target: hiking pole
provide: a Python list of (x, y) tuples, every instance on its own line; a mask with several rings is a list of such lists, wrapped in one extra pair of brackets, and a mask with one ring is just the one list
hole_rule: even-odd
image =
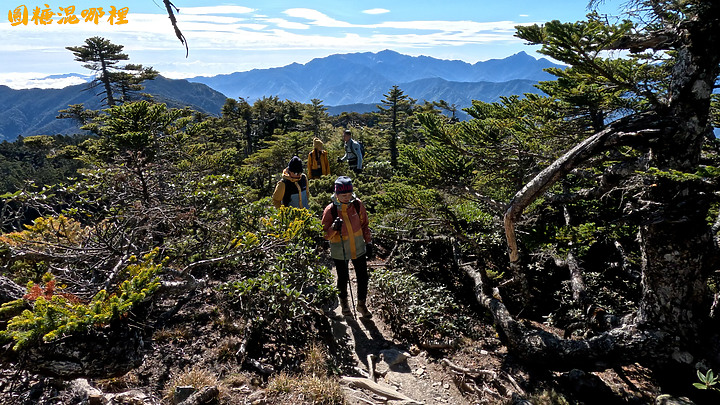
[(352, 290), (352, 283), (350, 277), (349, 266), (349, 262), (346, 256), (346, 250), (345, 252), (344, 242), (342, 234), (342, 230), (340, 230), (341, 244), (343, 253), (343, 257), (345, 262), (347, 266), (348, 278), (348, 288), (352, 306), (353, 317), (357, 322), (357, 318), (355, 308), (355, 304), (353, 295)]

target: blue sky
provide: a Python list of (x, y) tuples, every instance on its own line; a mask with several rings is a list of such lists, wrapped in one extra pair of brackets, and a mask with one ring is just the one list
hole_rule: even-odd
[[(74, 83), (61, 80), (36, 80), (49, 75), (72, 73), (89, 74), (65, 47), (82, 45), (87, 37), (100, 36), (123, 46), (131, 62), (153, 67), (166, 77), (177, 78), (204, 76), (282, 66), (295, 62), (305, 63), (315, 58), (337, 53), (375, 52), (387, 49), (414, 56), (425, 55), (443, 59), (459, 59), (470, 63), (506, 57), (521, 51), (540, 57), (535, 50), (513, 36), (515, 25), (539, 23), (551, 20), (572, 21), (582, 20), (588, 11), (586, 0), (504, 0), (434, 0), (352, 1), (304, 0), (282, 1), (273, 0), (217, 1), (173, 0), (180, 10), (177, 19), (190, 47), (189, 56), (174, 34), (161, 0), (45, 0), (41, 2), (26, 0), (2, 0), (0, 12), (0, 83), (15, 88), (61, 86)], [(75, 14), (81, 21), (77, 24), (58, 24), (61, 16), (55, 15), (51, 24), (11, 24), (9, 12), (28, 8), (29, 18), (36, 7), (58, 13), (70, 6), (75, 6)], [(107, 13), (97, 24), (83, 21), (82, 10), (102, 7), (106, 13), (113, 6), (117, 9), (128, 7), (127, 24), (115, 25), (107, 22)], [(619, 1), (607, 0), (601, 10), (615, 14)]]

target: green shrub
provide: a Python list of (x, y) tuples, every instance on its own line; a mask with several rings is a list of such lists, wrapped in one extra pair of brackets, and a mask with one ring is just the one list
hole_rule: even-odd
[(332, 301), (336, 294), (332, 274), (326, 266), (321, 265), (317, 243), (320, 232), (319, 220), (307, 210), (283, 207), (262, 220), (262, 227), (257, 234), (260, 245), (266, 247), (260, 255), (253, 259), (252, 266), (243, 265), (244, 270), (240, 279), (222, 284), (218, 289), (221, 293), (225, 310), (250, 322), (254, 330), (262, 332), (265, 341), (272, 341), (276, 349), (282, 345), (302, 347), (315, 338), (315, 323), (324, 315), (322, 309)]
[[(36, 284), (28, 284), (28, 293), (23, 300), (35, 298), (31, 309), (26, 310), (9, 320), (6, 330), (0, 332), (0, 341), (15, 340), (14, 351), (35, 344), (39, 344), (40, 340), (48, 342), (68, 334), (86, 331), (95, 327), (102, 326), (127, 315), (134, 306), (153, 294), (160, 284), (157, 275), (163, 265), (152, 262), (158, 252), (156, 250), (144, 257), (142, 261), (129, 264), (124, 271), (128, 278), (121, 283), (116, 293), (110, 294), (105, 290), (99, 291), (88, 304), (82, 303), (65, 294), (55, 293), (47, 287), (38, 296)], [(17, 305), (16, 300), (2, 305), (3, 310)], [(49, 280), (48, 283), (54, 287), (54, 280)]]
[(421, 341), (456, 337), (466, 331), (468, 318), (458, 314), (460, 308), (454, 301), (450, 292), (443, 286), (424, 282), (414, 275), (404, 272), (382, 269), (374, 272), (371, 282), (376, 292), (373, 301), (375, 307), (380, 307), (395, 334), (406, 339)]

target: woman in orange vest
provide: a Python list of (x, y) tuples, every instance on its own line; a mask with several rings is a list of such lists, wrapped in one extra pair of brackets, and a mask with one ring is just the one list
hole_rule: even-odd
[(322, 141), (318, 138), (314, 138), (313, 143), (313, 149), (308, 156), (308, 172), (307, 174), (309, 179), (318, 178), (324, 175), (329, 175), (330, 171), (327, 151), (324, 150)]
[(367, 269), (367, 259), (373, 257), (373, 247), (367, 212), (364, 204), (355, 196), (351, 179), (346, 176), (340, 176), (334, 183), (335, 192), (331, 198), (332, 202), (325, 207), (321, 221), (324, 229), (324, 238), (330, 241), (330, 252), (336, 268), (337, 276), (337, 288), (343, 316), (351, 316), (352, 312), (347, 299), (349, 279), (348, 261), (352, 261), (357, 279), (357, 292), (358, 302), (356, 308), (357, 312), (363, 317), (368, 318), (372, 316), (366, 305), (366, 301), (369, 277)]

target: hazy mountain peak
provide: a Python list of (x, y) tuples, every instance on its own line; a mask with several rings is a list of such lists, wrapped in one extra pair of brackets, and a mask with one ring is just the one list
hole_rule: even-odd
[[(247, 72), (240, 72), (208, 78), (204, 77), (191, 78), (187, 80), (204, 83), (231, 98), (242, 97), (250, 102), (269, 95), (302, 102), (309, 102), (314, 98), (322, 100), (325, 105), (334, 105), (379, 102), (390, 87), (398, 84), (402, 90), (403, 84), (425, 79), (440, 79), (450, 82), (475, 83), (480, 82), (506, 82), (516, 80), (524, 80), (535, 82), (553, 78), (543, 68), (554, 66), (545, 60), (538, 60), (523, 51), (504, 59), (495, 59), (472, 64), (458, 60), (446, 60), (425, 56), (409, 56), (387, 49), (375, 53), (371, 52), (336, 54), (321, 58), (315, 58), (303, 65), (295, 63), (280, 68), (257, 69)], [(471, 95), (460, 96), (457, 92), (458, 100), (451, 100), (459, 105), (469, 106)], [(415, 98), (438, 99), (430, 94), (411, 95)], [(527, 91), (538, 91), (531, 88)]]

